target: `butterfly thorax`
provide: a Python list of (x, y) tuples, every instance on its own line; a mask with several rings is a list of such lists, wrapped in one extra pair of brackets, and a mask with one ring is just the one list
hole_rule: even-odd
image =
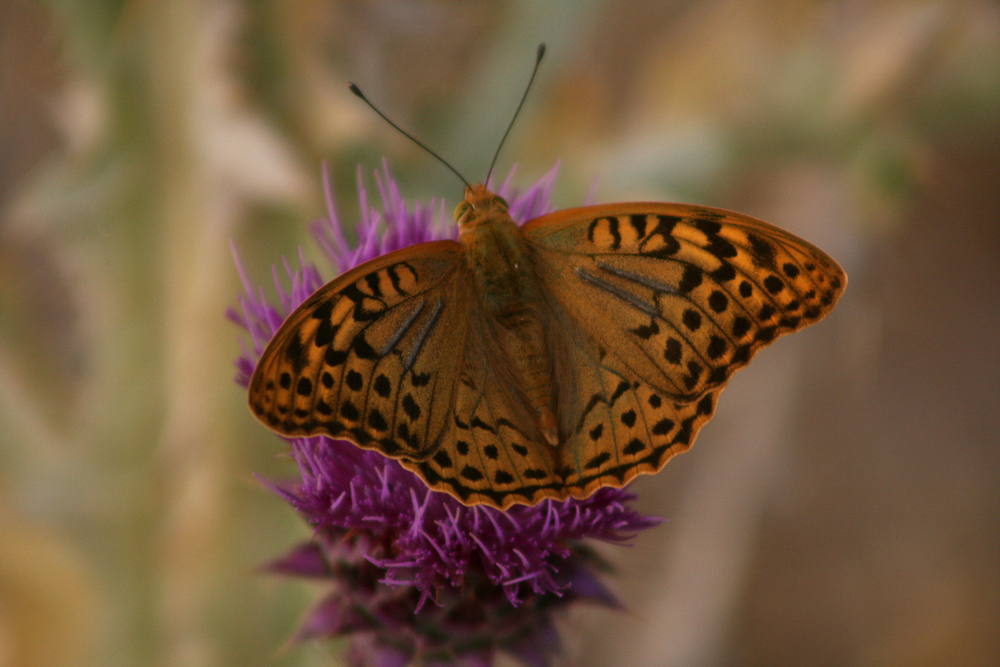
[(520, 229), (510, 216), (506, 202), (480, 185), (467, 189), (465, 201), (456, 209), (456, 218), (460, 227), (460, 240), (465, 250), (467, 265), (474, 279), (474, 286), (480, 307), (490, 322), (492, 339), (498, 342), (501, 353), (519, 382), (530, 405), (535, 409), (540, 431), (551, 444), (558, 444), (556, 424), (552, 359), (540, 308), (544, 302), (531, 254)]

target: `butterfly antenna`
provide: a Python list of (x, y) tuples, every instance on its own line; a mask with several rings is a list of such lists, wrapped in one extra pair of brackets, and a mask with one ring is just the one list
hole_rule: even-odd
[(541, 61), (547, 48), (543, 42), (538, 47), (536, 57), (536, 61), (530, 78), (515, 113), (502, 138), (491, 163), (486, 179), (483, 183), (488, 183), (501, 149), (515, 122), (530, 90), (537, 73)]
[(382, 112), (365, 96), (357, 85), (349, 82), (348, 87), (351, 92), (362, 100), (382, 118), (394, 128), (402, 134), (438, 160), (451, 171), (469, 188), (472, 188), (468, 181), (451, 165), (439, 155), (409, 133), (404, 130), (391, 120)]

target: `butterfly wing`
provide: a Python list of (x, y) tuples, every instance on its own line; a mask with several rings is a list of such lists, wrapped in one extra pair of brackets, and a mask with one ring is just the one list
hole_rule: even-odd
[(702, 425), (713, 415), (717, 395), (734, 372), (748, 364), (757, 351), (780, 336), (821, 320), (835, 305), (846, 284), (846, 275), (830, 257), (805, 241), (764, 222), (733, 212), (679, 204), (637, 203), (567, 209), (530, 221), (522, 229), (534, 253), (536, 270), (557, 330), (566, 332), (566, 358), (557, 365), (564, 479), (572, 495), (585, 495), (603, 485), (621, 486), (638, 474), (658, 471), (671, 456), (688, 448)]
[(462, 247), (455, 241), (440, 241), (415, 245), (377, 258), (343, 274), (317, 291), (291, 314), (264, 351), (250, 383), (249, 402), (252, 412), (265, 424), (284, 436), (309, 436), (323, 433), (352, 440), (357, 444), (396, 457), (424, 458), (433, 450), (450, 419), (457, 375), (453, 364), (444, 363), (446, 350), (464, 349), (467, 327), (465, 272)]
[(531, 445), (542, 441), (525, 398), (478, 305), (460, 244), (450, 240), (412, 246), (365, 263), (325, 285), (290, 315), (265, 350), (250, 382), (249, 401), (252, 412), (267, 426), (285, 436), (331, 435), (389, 455), (422, 477), (433, 489), (446, 491), (466, 503), (507, 507), (515, 502), (532, 503), (557, 493), (563, 483), (555, 477), (552, 447)]
[(557, 463), (558, 451), (546, 442), (537, 425), (537, 419), (520, 389), (520, 382), (490, 328), (493, 324), (472, 301), (469, 313), (469, 327), (464, 355), (457, 349), (454, 354), (463, 356), (456, 390), (452, 419), (434, 454), (421, 461), (402, 460), (403, 465), (416, 472), (433, 488), (449, 492), (466, 504), (485, 504), (504, 509), (516, 503), (533, 505), (545, 498), (565, 498), (567, 494)]

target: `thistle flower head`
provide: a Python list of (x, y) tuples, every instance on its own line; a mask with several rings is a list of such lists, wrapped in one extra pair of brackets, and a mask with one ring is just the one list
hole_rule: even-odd
[[(638, 514), (627, 505), (634, 497), (621, 489), (602, 488), (585, 500), (545, 501), (535, 506), (516, 505), (505, 512), (482, 506), (466, 507), (449, 494), (432, 491), (415, 475), (390, 458), (343, 441), (321, 436), (288, 440), (302, 476), (296, 482), (268, 484), (316, 528), (314, 539), (269, 566), (273, 572), (331, 580), (336, 590), (315, 609), (299, 632), (300, 638), (352, 635), (351, 665), (405, 665), (418, 652), (425, 664), (487, 666), (497, 648), (508, 650), (528, 665), (545, 665), (558, 644), (549, 613), (579, 598), (614, 606), (618, 604), (589, 569), (597, 563), (596, 556), (582, 544), (587, 537), (619, 543), (660, 521)], [(311, 225), (312, 236), (329, 260), (342, 272), (389, 251), (420, 242), (457, 237), (457, 226), (446, 217), (444, 201), (407, 207), (385, 164), (375, 175), (382, 210), (370, 206), (359, 170), (358, 193), (361, 211), (357, 246), (347, 244), (324, 172), (328, 215)], [(299, 254), (297, 268), (284, 260), (285, 282), (272, 272), (279, 303), (270, 303), (239, 268), (245, 292), (227, 315), (251, 334), (236, 362), (236, 382), (246, 388), (259, 356), (288, 313), (323, 284), (319, 271)], [(509, 202), (511, 215), (518, 224), (553, 210), (550, 196), (558, 165), (525, 192), (513, 189), (509, 178), (495, 190)]]

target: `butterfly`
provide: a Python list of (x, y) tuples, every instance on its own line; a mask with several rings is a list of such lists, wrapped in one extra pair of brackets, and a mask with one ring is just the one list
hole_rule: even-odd
[(467, 505), (482, 504), (504, 509), (516, 503), (532, 505), (546, 499), (585, 498), (603, 486), (621, 487), (640, 474), (657, 473), (671, 457), (688, 449), (715, 410), (718, 398), (729, 378), (776, 338), (819, 321), (833, 309), (846, 287), (847, 276), (833, 259), (806, 241), (760, 220), (726, 210), (672, 203), (618, 203), (560, 210), (517, 225), (502, 198), (481, 185), (469, 186), (455, 212), (460, 238), (412, 245), (362, 264), (321, 287), (289, 316), (264, 351), (249, 385), (249, 406), (260, 421), (284, 437), (330, 435), (395, 458), (434, 489), (451, 494)]

